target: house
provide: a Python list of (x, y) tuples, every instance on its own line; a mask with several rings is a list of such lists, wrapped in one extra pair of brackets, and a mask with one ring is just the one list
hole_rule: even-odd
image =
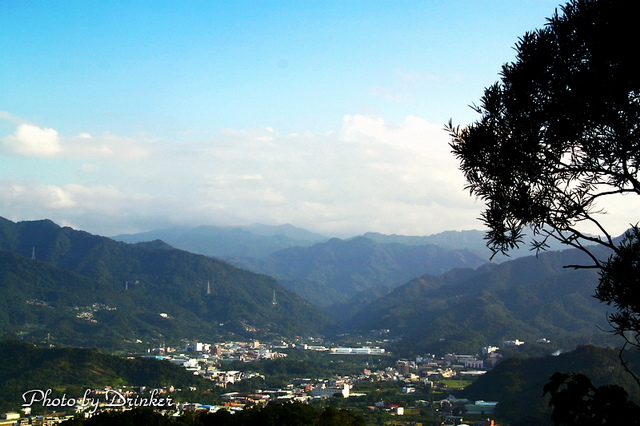
[(345, 383), (342, 387), (317, 387), (311, 390), (310, 394), (314, 397), (326, 397), (333, 396), (336, 394), (342, 394), (343, 397), (347, 398), (350, 394), (350, 390), (349, 385)]
[(465, 404), (465, 410), (467, 414), (478, 414), (483, 416), (486, 415), (490, 415), (494, 413), (495, 407), (497, 404), (497, 402), (492, 402), (479, 400), (472, 404)]

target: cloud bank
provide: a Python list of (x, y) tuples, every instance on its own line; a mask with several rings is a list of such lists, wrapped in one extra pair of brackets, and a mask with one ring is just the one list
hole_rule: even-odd
[[(21, 179), (13, 175), (0, 174), (0, 214), (13, 220), (49, 218), (62, 224), (107, 235), (180, 224), (193, 225), (209, 224), (228, 225), (255, 223), (277, 224), (288, 223), (330, 235), (347, 236), (369, 231), (415, 235), (435, 233), (445, 230), (479, 228), (477, 218), (480, 207), (463, 190), (464, 182), (448, 146), (448, 136), (442, 127), (411, 115), (399, 123), (390, 123), (379, 117), (348, 114), (333, 132), (282, 135), (275, 129), (226, 129), (206, 140), (179, 142), (143, 135), (127, 136), (82, 134), (66, 137), (54, 130), (24, 123), (18, 125), (13, 133), (1, 138), (5, 159), (26, 162), (35, 158), (46, 159), (47, 173), (31, 179)], [(66, 182), (58, 175), (65, 169)]]

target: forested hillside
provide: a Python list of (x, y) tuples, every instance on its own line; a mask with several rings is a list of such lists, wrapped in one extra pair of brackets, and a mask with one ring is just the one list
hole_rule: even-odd
[(377, 297), (384, 295), (392, 289), (426, 273), (440, 274), (459, 267), (475, 268), (487, 262), (467, 249), (449, 250), (433, 245), (410, 245), (398, 243), (379, 243), (363, 236), (346, 240), (334, 239), (308, 247), (293, 247), (279, 251), (261, 259), (234, 258), (229, 260), (239, 266), (275, 277), (284, 285), (321, 307), (326, 308), (346, 324), (351, 315)]
[[(26, 335), (47, 335), (69, 344), (88, 344), (99, 347), (116, 345), (119, 339), (131, 341), (151, 339), (155, 341), (220, 335), (232, 333), (253, 337), (307, 333), (320, 333), (332, 325), (331, 321), (310, 303), (282, 287), (272, 278), (240, 269), (223, 261), (174, 249), (160, 243), (133, 245), (58, 226), (49, 220), (15, 223), (0, 218), (0, 250), (15, 252), (2, 255), (1, 282), (3, 293), (8, 295), (0, 321), (1, 330)], [(107, 341), (96, 336), (105, 332), (114, 338)], [(97, 335), (92, 332), (96, 327), (103, 330)]]
[[(549, 397), (543, 397), (543, 387), (555, 372), (570, 372), (586, 374), (597, 387), (607, 384), (615, 384), (623, 387), (631, 393), (631, 398), (636, 401), (640, 400), (640, 389), (631, 375), (625, 371), (620, 363), (619, 350), (588, 345), (578, 347), (573, 351), (555, 356), (548, 355), (543, 357), (525, 358), (514, 357), (507, 359), (478, 379), (463, 391), (456, 393), (457, 397), (474, 400), (497, 401), (496, 416), (500, 419), (510, 423), (526, 425), (552, 425), (549, 419), (550, 409), (548, 405)], [(638, 352), (626, 351), (625, 357), (633, 367), (638, 365)]]
[(487, 265), (475, 270), (454, 270), (440, 276), (425, 275), (398, 288), (384, 298), (379, 299), (355, 316), (352, 326), (357, 329), (390, 329), (393, 335), (404, 336), (400, 346), (407, 350), (445, 352), (476, 352), (480, 347), (488, 345), (501, 345), (503, 341), (518, 339), (531, 342), (543, 338), (562, 343), (567, 350), (579, 343), (594, 342), (607, 343), (613, 338), (602, 330), (607, 328), (606, 315), (607, 307), (592, 297), (597, 281), (597, 274), (590, 270), (575, 270), (563, 266), (584, 262), (584, 254), (574, 249), (560, 252), (550, 252), (506, 262), (499, 265)]
[(207, 386), (205, 380), (178, 366), (166, 361), (135, 359), (127, 359), (102, 353), (94, 349), (75, 348), (45, 349), (22, 342), (0, 340), (0, 350), (3, 360), (3, 365), (11, 368), (0, 368), (0, 407), (5, 410), (17, 410), (21, 395), (26, 391), (32, 389), (52, 389), (54, 393), (52, 397), (64, 394), (80, 397), (86, 389), (101, 389), (107, 386), (141, 386), (160, 387), (167, 386), (184, 387), (195, 386), (202, 387)]

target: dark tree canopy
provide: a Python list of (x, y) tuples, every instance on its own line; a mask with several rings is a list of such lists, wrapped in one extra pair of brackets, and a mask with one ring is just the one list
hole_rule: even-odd
[(640, 406), (629, 400), (627, 392), (619, 386), (615, 385), (594, 386), (588, 377), (582, 374), (572, 374), (555, 373), (544, 388), (544, 394), (551, 394), (550, 405), (555, 408), (551, 418), (556, 425), (577, 425), (581, 426), (612, 425), (638, 425), (640, 421)]
[[(640, 193), (638, 170), (640, 163), (640, 74), (636, 67), (635, 51), (640, 40), (635, 22), (639, 8), (635, 0), (571, 1), (562, 8), (563, 14), (555, 14), (544, 28), (524, 35), (517, 44), (517, 61), (503, 66), (501, 80), (487, 89), (477, 110), (482, 116), (480, 120), (465, 128), (449, 128), (453, 138), (452, 147), (468, 180), (468, 190), (488, 202), (482, 218), (490, 228), (489, 241), (491, 247), (499, 251), (507, 250), (522, 242), (522, 227), (532, 226), (544, 236), (555, 230), (566, 232), (555, 236), (564, 239), (566, 234), (584, 237), (576, 228), (583, 222), (598, 224), (596, 202), (613, 193)], [(605, 244), (613, 245), (611, 236), (600, 226)]]
[[(640, 231), (633, 225), (621, 244), (601, 223), (599, 214), (606, 208), (606, 199), (617, 194), (640, 194), (640, 73), (635, 64), (640, 38), (636, 21), (640, 11), (638, 0), (574, 0), (565, 5), (550, 18), (544, 28), (525, 34), (516, 45), (516, 60), (503, 66), (500, 80), (486, 90), (476, 111), (482, 116), (479, 120), (463, 128), (449, 124), (452, 151), (459, 160), (471, 193), (487, 203), (481, 218), (489, 229), (488, 244), (495, 252), (505, 252), (524, 243), (524, 229), (532, 229), (531, 243), (536, 250), (544, 250), (548, 239), (553, 238), (584, 251), (592, 260), (591, 264), (570, 266), (599, 268), (602, 276), (595, 296), (619, 310), (610, 319), (615, 332), (640, 347), (640, 289), (637, 284), (640, 276)], [(588, 247), (595, 242), (611, 250), (609, 259), (597, 258)], [(598, 229), (598, 236), (584, 234), (586, 224)], [(630, 195), (629, 202), (637, 202), (637, 198)]]

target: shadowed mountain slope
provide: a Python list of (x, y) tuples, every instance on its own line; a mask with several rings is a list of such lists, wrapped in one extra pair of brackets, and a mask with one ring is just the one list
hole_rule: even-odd
[(405, 348), (441, 352), (477, 352), (480, 347), (488, 345), (501, 345), (503, 341), (516, 339), (532, 341), (542, 338), (566, 341), (568, 348), (578, 342), (607, 341), (612, 337), (601, 329), (608, 329), (606, 321), (607, 306), (600, 303), (592, 296), (597, 283), (597, 273), (592, 270), (575, 270), (562, 267), (569, 264), (579, 264), (586, 261), (583, 253), (576, 250), (543, 253), (538, 257), (525, 257), (497, 265), (489, 264), (474, 270), (455, 270), (439, 276), (425, 275), (398, 288), (388, 295), (373, 302), (354, 317), (352, 327), (356, 329), (391, 329), (395, 335), (403, 335)]
[(455, 268), (468, 267), (473, 269), (487, 262), (468, 250), (447, 250), (434, 245), (409, 245), (398, 243), (378, 243), (364, 237), (357, 237), (348, 240), (334, 239), (308, 247), (293, 247), (279, 251), (261, 259), (233, 258), (228, 259), (238, 266), (275, 277), (284, 285), (321, 307), (327, 308), (337, 318), (348, 319), (351, 314), (368, 302), (415, 277), (426, 274), (440, 274)]
[[(224, 261), (175, 249), (160, 242), (131, 245), (58, 225), (48, 220), (16, 223), (0, 218), (0, 249), (20, 256), (4, 253), (2, 259), (3, 293), (9, 292), (15, 304), (8, 305), (2, 325), (13, 324), (6, 331), (25, 333), (50, 332), (56, 317), (34, 324), (11, 312), (33, 309), (37, 304), (57, 312), (64, 312), (76, 305), (84, 307), (104, 303), (115, 310), (101, 309), (93, 315), (93, 319), (115, 329), (117, 337), (132, 340), (172, 340), (235, 333), (248, 337), (318, 333), (332, 326), (332, 322), (314, 306), (294, 293), (280, 286), (273, 278), (240, 269)], [(64, 334), (57, 328), (55, 337), (72, 339), (75, 334), (86, 343), (101, 346), (101, 341), (93, 342), (82, 327), (77, 327), (76, 322), (84, 320), (87, 326), (95, 323), (84, 318), (76, 318)], [(125, 329), (137, 324), (136, 330)]]

